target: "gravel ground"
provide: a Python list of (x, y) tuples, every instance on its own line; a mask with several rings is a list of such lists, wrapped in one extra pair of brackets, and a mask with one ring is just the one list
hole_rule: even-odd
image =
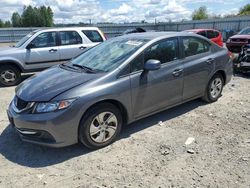
[(11, 45), (14, 45), (16, 43), (0, 43), (0, 47), (6, 47), (7, 45), (7, 47)]
[[(9, 125), (5, 111), (14, 94), (14, 87), (8, 88), (0, 88), (0, 187), (117, 187), (242, 187), (250, 187), (250, 86), (250, 75), (246, 76), (236, 76), (225, 88), (222, 96), (217, 102), (210, 104), (204, 103), (200, 100), (195, 100), (134, 123), (123, 128), (120, 138), (110, 146), (96, 151), (91, 151), (78, 144), (66, 148), (56, 149), (42, 147), (22, 142), (14, 130)], [(196, 138), (192, 144), (185, 145), (186, 140), (190, 137)]]
[[(199, 100), (195, 100), (134, 123), (123, 128), (122, 134), (116, 142), (105, 148), (94, 151), (90, 151), (79, 144), (61, 149), (46, 148), (22, 142), (14, 130), (9, 125), (6, 112), (9, 103), (14, 95), (14, 87), (6, 88), (0, 88), (0, 187), (100, 187), (171, 187), (250, 187), (250, 75), (237, 75), (225, 88), (222, 97), (215, 103), (207, 104)], [(187, 139), (191, 141), (190, 145), (185, 145)], [(0, 47), (12, 44), (6, 44), (0, 43)]]

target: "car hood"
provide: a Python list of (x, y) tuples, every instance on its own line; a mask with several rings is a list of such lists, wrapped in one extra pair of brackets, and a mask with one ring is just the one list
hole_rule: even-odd
[(9, 55), (7, 54), (13, 53), (13, 49), (14, 51), (18, 48), (10, 47), (0, 47), (0, 55)]
[(49, 101), (58, 95), (72, 88), (98, 78), (104, 75), (104, 73), (93, 73), (77, 72), (63, 69), (58, 66), (57, 66), (46, 70), (31, 77), (19, 85), (16, 89), (16, 95), (23, 100), (31, 102), (42, 101), (44, 102)]
[(250, 35), (235, 35), (229, 38), (232, 39), (236, 39), (234, 38), (241, 39), (250, 39)]

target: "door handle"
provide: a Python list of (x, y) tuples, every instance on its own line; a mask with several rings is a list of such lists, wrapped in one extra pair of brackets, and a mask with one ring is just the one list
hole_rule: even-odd
[(81, 50), (84, 50), (86, 48), (82, 46), (78, 48)]
[(206, 63), (210, 65), (214, 62), (214, 59), (212, 58), (208, 58), (210, 59), (206, 60)]
[(181, 75), (183, 71), (183, 69), (177, 69), (172, 72), (173, 76), (177, 77)]
[(48, 51), (52, 53), (57, 51), (57, 49), (51, 49)]

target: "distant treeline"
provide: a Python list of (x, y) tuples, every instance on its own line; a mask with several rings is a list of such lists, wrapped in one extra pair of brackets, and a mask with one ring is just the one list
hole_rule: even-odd
[(0, 18), (0, 27), (12, 27), (10, 26), (17, 27), (49, 27), (53, 26), (53, 13), (52, 9), (48, 6), (49, 7), (43, 6), (39, 7), (25, 6), (21, 15), (17, 12), (15, 12), (12, 14), (11, 21), (9, 21), (3, 22)]

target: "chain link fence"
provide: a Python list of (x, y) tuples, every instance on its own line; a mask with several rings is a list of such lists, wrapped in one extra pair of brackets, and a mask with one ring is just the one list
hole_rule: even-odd
[[(173, 22), (161, 23), (154, 23), (156, 24), (148, 23), (142, 23), (120, 24), (100, 24), (86, 25), (91, 26), (99, 27), (105, 34), (109, 38), (121, 35), (124, 31), (135, 28), (140, 27), (146, 30), (159, 31), (181, 31), (190, 29), (205, 28), (210, 29), (214, 29), (218, 30), (222, 32), (224, 41), (229, 37), (244, 28), (250, 26), (250, 16), (246, 16), (242, 17), (239, 17), (219, 19), (214, 19), (198, 21)], [(19, 40), (30, 32), (42, 28), (0, 28), (0, 42), (15, 42)]]

